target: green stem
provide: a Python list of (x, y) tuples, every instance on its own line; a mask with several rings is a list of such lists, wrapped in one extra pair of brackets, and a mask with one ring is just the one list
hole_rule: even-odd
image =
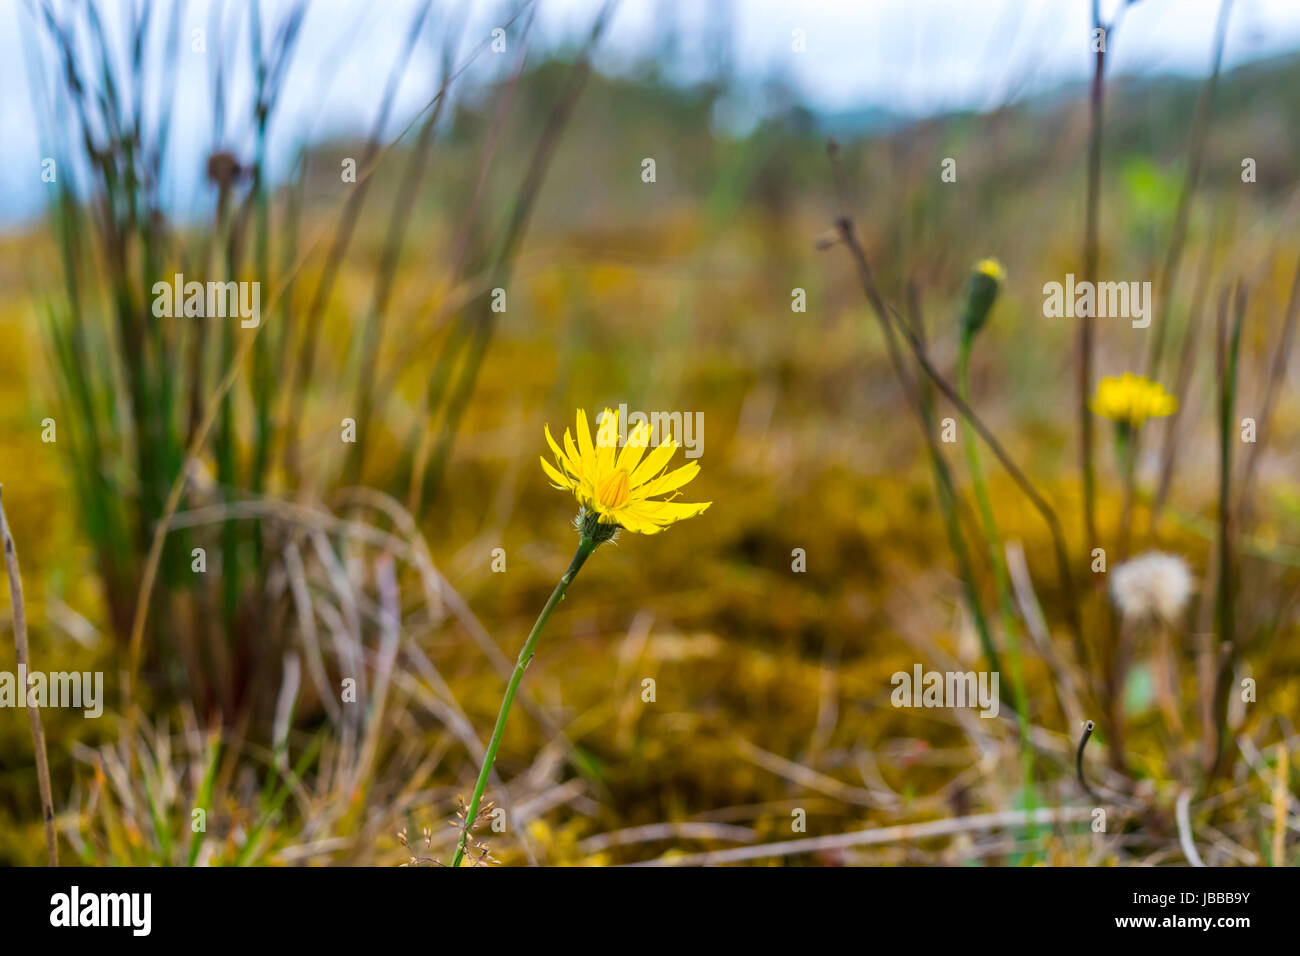
[[(1033, 786), (1034, 768), (1032, 749), (1029, 744), (1028, 701), (1019, 646), (1019, 635), (1001, 537), (995, 519), (982, 470), (977, 441), (963, 441), (974, 495), (988, 546), (991, 564), (993, 568), (1012, 679), (1020, 741), (1021, 759), (1024, 778), (1026, 809), (1033, 811), (1035, 802)], [(960, 397), (970, 407), (969, 365), (973, 340), (972, 336), (963, 336), (959, 353), (958, 370), (958, 388)], [(967, 417), (965, 424), (969, 431), (971, 424)], [(1033, 828), (1028, 831), (1032, 839)]]
[(951, 472), (935, 438), (935, 421), (932, 390), (928, 383), (918, 383), (916, 402), (931, 459), (935, 479), (937, 496), (967, 605), (972, 617), (977, 636), (991, 672), (1000, 672), (1001, 668), (987, 620), (979, 599), (973, 567), (962, 530), (958, 510), (959, 503)]
[(1122, 477), (1122, 502), (1118, 538), (1117, 559), (1122, 562), (1129, 557), (1130, 535), (1135, 494), (1137, 447), (1138, 432), (1130, 423), (1116, 423), (1116, 450)]
[(503, 736), (507, 719), (525, 670), (531, 660), (536, 645), (552, 612), (562, 599), (579, 570), (597, 545), (596, 541), (584, 535), (580, 539), (579, 547), (569, 567), (558, 583), (536, 621), (518, 657), (503, 698), (497, 720), (472, 797), (451, 866), (459, 867), (490, 775), (493, 768), (498, 748)]

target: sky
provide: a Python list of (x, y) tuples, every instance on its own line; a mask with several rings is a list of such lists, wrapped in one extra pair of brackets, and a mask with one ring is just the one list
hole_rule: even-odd
[[(916, 117), (957, 108), (990, 109), (1012, 98), (1087, 78), (1091, 0), (621, 0), (597, 58), (598, 69), (621, 73), (669, 48), (677, 50), (668, 73), (683, 83), (708, 77), (721, 61), (731, 63), (745, 101), (728, 119), (739, 126), (761, 114), (764, 83), (778, 77), (819, 113), (841, 113), (874, 108)], [(311, 0), (272, 140), (273, 168), (285, 166), (301, 140), (359, 132), (370, 126), (392, 63), (397, 59), (421, 0)], [(49, 191), (38, 175), (44, 150), (31, 81), (37, 41), (30, 0), (0, 0), (0, 153), (13, 176), (0, 177), (0, 225), (37, 215)], [(1108, 45), (1112, 71), (1127, 74), (1202, 74), (1207, 71), (1220, 0), (1100, 0), (1103, 21), (1124, 10)], [(207, 52), (192, 51), (193, 30), (212, 31), (212, 9), (223, 9), (227, 35), (247, 38), (246, 0), (185, 0), (184, 51), (176, 81), (175, 135), (189, 167), (211, 146), (211, 36), (205, 36)], [(389, 132), (397, 132), (436, 90), (439, 36), (446, 18), (465, 10), (466, 26), (457, 61), (461, 62), (523, 3), (438, 0), (397, 93)], [(1234, 0), (1226, 47), (1226, 66), (1300, 49), (1300, 0)], [(542, 46), (576, 39), (590, 28), (600, 0), (536, 0), (523, 16), (536, 15), (535, 34)], [(523, 18), (507, 31), (505, 55), (484, 51), (463, 75), (471, 83), (486, 82), (509, 67)], [(175, 193), (203, 204), (199, 168), (173, 169)], [(103, 0), (98, 4), (110, 31), (123, 22), (130, 0)], [(245, 44), (242, 77), (230, 90), (234, 115), (250, 94)], [(289, 0), (263, 0), (264, 21), (275, 24), (289, 7)], [(225, 135), (239, 147), (249, 131), (237, 125)], [(61, 10), (70, 0), (51, 0)]]

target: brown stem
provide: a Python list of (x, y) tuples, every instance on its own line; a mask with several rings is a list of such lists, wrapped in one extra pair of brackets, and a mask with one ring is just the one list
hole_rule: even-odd
[(1146, 372), (1148, 379), (1158, 376), (1167, 330), (1170, 296), (1178, 270), (1186, 237), (1191, 201), (1199, 181), (1210, 109), (1220, 74), (1228, 20), (1233, 0), (1222, 0), (1217, 21), (1211, 71), (1200, 94), (1189, 140), (1187, 169), (1177, 203), (1169, 244), (1157, 287), (1158, 312)]
[(1267, 442), (1277, 397), (1285, 377), (1300, 311), (1300, 263), (1297, 263), (1278, 346), (1274, 351), (1262, 409), (1258, 416), (1256, 441), (1247, 452), (1238, 494), (1238, 527), (1241, 534), (1248, 534), (1254, 517), (1253, 495), (1257, 471), (1262, 452)]
[(1195, 355), (1195, 345), (1200, 329), (1205, 303), (1209, 299), (1208, 288), (1210, 277), (1213, 273), (1215, 240), (1219, 223), (1216, 217), (1211, 226), (1210, 234), (1192, 298), (1192, 304), (1180, 351), (1179, 366), (1174, 388), (1177, 404), (1172, 415), (1165, 419), (1159, 481), (1148, 515), (1150, 533), (1154, 535), (1172, 484), (1172, 479), (1180, 446), (1177, 438), (1188, 395)]
[[(1099, 199), (1102, 145), (1101, 141), (1104, 94), (1105, 42), (1109, 29), (1100, 24), (1097, 5), (1093, 4), (1093, 28), (1105, 30), (1100, 48), (1096, 53), (1090, 96), (1090, 116), (1085, 229), (1083, 260), (1083, 281), (1090, 283), (1095, 281), (1099, 252)], [(1086, 549), (1096, 548), (1098, 541), (1095, 514), (1094, 422), (1088, 404), (1092, 388), (1094, 337), (1093, 316), (1089, 314), (1081, 318), (1077, 343), (1077, 403), (1079, 426), (1081, 475)]]
[(1236, 524), (1232, 510), (1233, 432), (1239, 349), (1246, 307), (1246, 290), (1238, 281), (1233, 298), (1234, 313), (1231, 327), (1228, 326), (1228, 293), (1223, 293), (1217, 322), (1216, 353), (1219, 388), (1219, 486), (1215, 615), (1215, 633), (1223, 653), (1215, 680), (1214, 704), (1217, 733), (1214, 759), (1207, 772), (1211, 780), (1226, 766), (1228, 753), (1228, 699), (1237, 649), (1236, 642), (1234, 598), (1234, 543)]
[[(1212, 69), (1200, 94), (1188, 144), (1188, 165), (1178, 198), (1168, 246), (1156, 289), (1156, 313), (1151, 346), (1146, 366), (1146, 378), (1158, 378), (1165, 343), (1167, 339), (1172, 293), (1185, 245), (1192, 199), (1199, 181), (1210, 111), (1221, 70), (1227, 25), (1233, 0), (1221, 0), (1212, 57)], [(1177, 411), (1166, 424), (1165, 441), (1169, 470), (1161, 473), (1161, 484), (1148, 518), (1148, 526), (1152, 534), (1172, 476), (1173, 451), (1170, 446), (1177, 423)], [(1192, 334), (1199, 311), (1200, 294), (1193, 296), (1193, 317), (1189, 318), (1188, 335)], [(1140, 455), (1141, 432), (1133, 435), (1133, 456), (1136, 460)], [(1188, 353), (1185, 345), (1180, 371), (1180, 380), (1185, 372)], [(1213, 256), (1213, 242), (1206, 257)], [(1177, 393), (1180, 407), (1183, 395)], [(1198, 277), (1198, 285), (1206, 280)]]

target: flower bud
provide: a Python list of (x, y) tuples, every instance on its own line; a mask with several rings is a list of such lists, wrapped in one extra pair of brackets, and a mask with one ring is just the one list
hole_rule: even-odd
[(962, 337), (967, 341), (973, 339), (983, 327), (998, 293), (1001, 282), (1005, 279), (1005, 272), (1001, 264), (995, 259), (984, 259), (977, 264), (968, 281), (966, 303), (962, 318)]

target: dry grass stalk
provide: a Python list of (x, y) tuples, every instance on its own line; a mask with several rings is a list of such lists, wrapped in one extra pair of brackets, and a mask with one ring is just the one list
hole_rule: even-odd
[[(8, 576), (12, 610), (16, 656), (19, 669), (25, 673), (31, 664), (27, 638), (25, 607), (19, 564), (14, 543), (3, 507), (0, 501), (0, 536), (3, 540), (6, 570)], [(50, 867), (58, 866), (58, 850), (55, 830), (51, 780), (43, 729), (38, 706), (26, 706), (33, 743)], [(28, 688), (20, 687), (19, 692), (25, 695)]]
[(1287, 818), (1289, 758), (1288, 743), (1284, 740), (1279, 746), (1275, 781), (1272, 795), (1273, 821), (1274, 825), (1272, 837), (1272, 863), (1274, 867), (1285, 865), (1285, 842)]
[(1023, 827), (1030, 822), (1043, 825), (1068, 823), (1089, 820), (1092, 814), (1092, 807), (1040, 808), (1032, 813), (1021, 810), (984, 814), (811, 838), (735, 848), (721, 851), (659, 858), (631, 866), (702, 866), (808, 853), (843, 850), (852, 847), (918, 840), (973, 831)]

